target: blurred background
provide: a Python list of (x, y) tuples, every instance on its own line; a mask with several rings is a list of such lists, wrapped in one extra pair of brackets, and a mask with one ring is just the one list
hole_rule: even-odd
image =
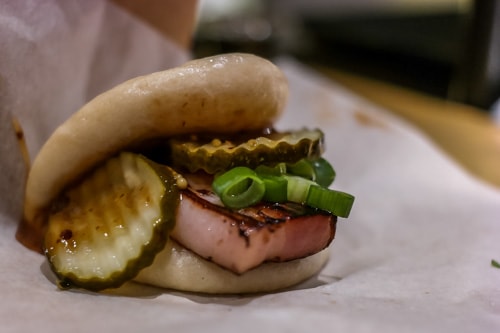
[(270, 58), (281, 55), (291, 55), (313, 66), (326, 67), (389, 82), (434, 96), (471, 105), (492, 113), (500, 94), (500, 0), (272, 0), (200, 0), (199, 19), (194, 41), (194, 53), (198, 57), (225, 52), (238, 51), (252, 52)]

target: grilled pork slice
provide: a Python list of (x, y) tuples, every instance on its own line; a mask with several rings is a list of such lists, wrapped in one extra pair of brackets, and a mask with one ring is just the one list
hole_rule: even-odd
[(320, 251), (327, 247), (335, 237), (336, 223), (336, 217), (328, 213), (293, 203), (280, 204), (263, 202), (257, 205), (236, 211), (223, 207), (218, 198), (210, 189), (209, 182), (202, 177), (192, 177), (187, 179), (191, 186), (182, 192), (180, 204), (178, 209), (176, 226), (169, 236), (184, 246), (202, 257), (238, 274), (243, 273), (267, 261), (280, 262), (307, 257)]

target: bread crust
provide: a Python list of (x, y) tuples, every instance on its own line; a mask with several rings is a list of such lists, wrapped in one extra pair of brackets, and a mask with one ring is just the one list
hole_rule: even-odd
[(101, 161), (130, 146), (146, 140), (182, 134), (205, 132), (226, 133), (265, 128), (273, 124), (283, 111), (288, 94), (286, 78), (276, 66), (267, 60), (250, 54), (232, 53), (194, 60), (175, 68), (131, 79), (98, 96), (85, 105), (60, 126), (56, 130), (44, 145), (34, 161), (28, 177), (25, 195), (24, 220), (18, 232), (18, 239), (38, 239), (43, 232), (47, 207), (65, 187)]
[(164, 288), (182, 291), (197, 292), (209, 294), (241, 294), (271, 292), (280, 290), (290, 287), (306, 280), (321, 270), (330, 256), (328, 248), (308, 257), (287, 262), (273, 263), (265, 263), (240, 275), (231, 272), (215, 264), (200, 257), (172, 240), (168, 240), (166, 247), (156, 256), (152, 265), (142, 270), (135, 280), (139, 282)]

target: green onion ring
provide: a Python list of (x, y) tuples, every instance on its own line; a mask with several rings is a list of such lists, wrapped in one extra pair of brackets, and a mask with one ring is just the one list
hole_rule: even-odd
[(264, 174), (259, 174), (259, 176), (265, 184), (265, 193), (263, 199), (269, 202), (281, 203), (287, 201), (287, 192), (288, 182), (284, 177)]
[(316, 171), (314, 166), (310, 160), (304, 158), (300, 160), (294, 164), (289, 164), (287, 167), (287, 172), (294, 175), (299, 176), (312, 181), (316, 181)]
[(317, 185), (317, 184), (310, 180), (303, 178), (299, 176), (289, 175), (287, 174), (282, 176), (287, 180), (288, 184), (287, 193), (287, 200), (298, 203), (305, 203), (306, 201), (310, 186)]
[(332, 190), (316, 185), (312, 185), (309, 189), (305, 203), (310, 206), (316, 208), (320, 209), (325, 210), (339, 217), (347, 218), (349, 215), (355, 199), (352, 195), (344, 192)]
[(323, 158), (313, 159), (307, 159), (305, 158), (300, 160), (296, 163), (287, 165), (287, 168), (285, 172), (308, 179), (313, 181), (323, 187), (327, 187), (331, 185), (334, 180), (336, 175), (335, 171), (332, 166), (327, 160)]
[(315, 171), (315, 177), (314, 181), (319, 185), (323, 187), (327, 187), (331, 185), (335, 179), (336, 173), (333, 167), (326, 159), (322, 158), (312, 160), (308, 160), (311, 164)]
[(263, 180), (259, 178), (254, 171), (246, 167), (236, 167), (222, 174), (215, 179), (212, 185), (214, 192), (218, 195), (225, 206), (234, 209), (238, 209), (250, 206), (261, 201), (265, 193), (266, 188)]
[(266, 188), (265, 193), (263, 198), (265, 201), (274, 202), (278, 203), (287, 201), (287, 189), (288, 183), (286, 179), (282, 176), (283, 170), (280, 170), (280, 166), (271, 167), (263, 165), (259, 165), (255, 170), (257, 175), (264, 183)]

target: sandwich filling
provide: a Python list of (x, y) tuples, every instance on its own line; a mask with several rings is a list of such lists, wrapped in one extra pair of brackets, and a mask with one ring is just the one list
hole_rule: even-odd
[(198, 255), (236, 274), (242, 274), (266, 262), (283, 262), (307, 257), (328, 247), (334, 238), (337, 217), (348, 217), (355, 198), (349, 194), (329, 189), (336, 175), (330, 164), (321, 157), (324, 139), (321, 130), (302, 130), (283, 133), (267, 130), (257, 135), (242, 135), (236, 138), (184, 137), (169, 140), (167, 149), (144, 155), (133, 152), (124, 152), (107, 160), (72, 186), (67, 188), (53, 204), (48, 217), (48, 229), (44, 243), (44, 252), (62, 288), (77, 287), (96, 291), (116, 287), (133, 278), (144, 268), (150, 265), (169, 237)]

